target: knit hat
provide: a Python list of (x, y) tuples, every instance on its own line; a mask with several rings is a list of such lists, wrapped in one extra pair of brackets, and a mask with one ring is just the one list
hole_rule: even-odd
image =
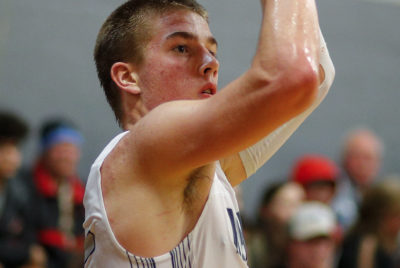
[(41, 147), (43, 152), (50, 148), (54, 145), (61, 143), (71, 143), (79, 147), (83, 144), (83, 138), (81, 134), (73, 124), (65, 119), (55, 119), (47, 121), (43, 124), (40, 132), (41, 136)]

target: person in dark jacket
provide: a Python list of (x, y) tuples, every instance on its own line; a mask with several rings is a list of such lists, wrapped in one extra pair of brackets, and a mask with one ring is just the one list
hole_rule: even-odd
[(359, 216), (356, 223), (345, 238), (342, 248), (341, 256), (338, 265), (339, 268), (398, 268), (399, 264), (397, 263), (399, 244), (398, 237), (400, 230), (400, 177), (396, 175), (386, 177), (371, 187), (365, 192), (359, 211)]
[(41, 151), (32, 171), (33, 180), (32, 181), (38, 197), (38, 238), (41, 245), (45, 248), (49, 258), (48, 268), (81, 267), (83, 262), (83, 251), (84, 231), (82, 225), (84, 218), (83, 198), (84, 194), (84, 188), (81, 181), (77, 175), (77, 167), (80, 156), (80, 148), (83, 138), (73, 124), (63, 119), (53, 119), (45, 122), (41, 129), (40, 136)]
[(18, 146), (27, 134), (28, 130), (27, 124), (21, 119), (13, 114), (5, 112), (0, 112), (0, 267), (8, 268), (25, 267), (43, 268), (46, 261), (46, 257), (43, 249), (35, 243), (35, 234), (33, 218), (34, 213), (30, 196), (19, 179), (15, 177), (16, 172), (20, 166), (21, 162), (21, 154)]

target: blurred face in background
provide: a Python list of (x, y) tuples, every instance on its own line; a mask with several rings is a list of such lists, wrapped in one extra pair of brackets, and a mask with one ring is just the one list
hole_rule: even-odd
[(5, 143), (0, 143), (0, 181), (12, 177), (20, 166), (21, 165), (22, 157), (18, 147), (16, 143), (12, 142), (3, 142)]
[(328, 205), (330, 205), (332, 201), (335, 196), (335, 183), (331, 181), (323, 180), (319, 181), (317, 181), (304, 185), (304, 189), (306, 194), (306, 200), (311, 201), (318, 201)]
[(303, 201), (305, 196), (304, 191), (301, 186), (295, 183), (289, 183), (282, 187), (275, 195), (269, 204), (262, 209), (262, 217), (264, 222), (271, 221), (278, 224), (286, 224), (290, 218), (299, 206)]
[(346, 144), (343, 162), (344, 162), (344, 168), (353, 181), (362, 187), (369, 186), (377, 176), (379, 172), (381, 164), (382, 146), (376, 137), (371, 134), (367, 132), (361, 132), (356, 134), (349, 138)]
[(80, 157), (80, 149), (77, 145), (66, 142), (58, 143), (48, 148), (44, 154), (44, 164), (49, 172), (56, 178), (66, 178), (75, 175), (77, 171), (77, 167)]
[(292, 240), (289, 244), (288, 250), (289, 260), (289, 268), (329, 268), (333, 267), (334, 249), (334, 241), (329, 237), (320, 237), (302, 241), (296, 240)]

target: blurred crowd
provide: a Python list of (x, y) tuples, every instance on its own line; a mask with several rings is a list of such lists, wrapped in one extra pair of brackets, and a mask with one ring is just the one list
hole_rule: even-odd
[[(287, 178), (269, 184), (262, 196), (256, 220), (243, 219), (243, 224), (249, 267), (258, 268), (400, 268), (399, 232), (400, 228), (400, 176), (380, 176), (380, 168), (383, 158), (383, 141), (369, 129), (359, 129), (348, 133), (343, 143), (341, 158), (339, 162), (316, 152), (304, 152), (288, 169)], [(37, 156), (30, 166), (21, 168), (21, 145), (29, 133), (29, 127), (23, 119), (12, 113), (0, 111), (0, 268), (69, 268), (82, 267), (84, 260), (84, 232), (82, 226), (84, 219), (84, 210), (83, 206), (84, 186), (77, 172), (83, 138), (77, 127), (65, 118), (54, 118), (46, 121), (40, 126)], [(237, 188), (237, 194), (240, 202), (241, 191)]]
[(29, 129), (27, 123), (15, 114), (0, 111), (0, 268), (64, 268), (83, 267), (84, 232), (82, 226), (84, 219), (84, 210), (83, 206), (84, 186), (81, 179), (77, 175), (77, 167), (80, 156), (81, 145), (83, 141), (82, 135), (72, 123), (64, 119), (54, 119), (46, 120), (40, 128), (37, 156), (32, 164), (26, 168), (20, 168), (22, 160), (20, 146), (28, 134)]
[(341, 160), (337, 163), (328, 157), (314, 152), (306, 152), (294, 161), (293, 166), (288, 168), (287, 178), (276, 183), (270, 184), (263, 194), (256, 222), (252, 223), (244, 219), (244, 226), (248, 251), (249, 267), (255, 268), (400, 268), (400, 176), (392, 175), (379, 175), (383, 157), (383, 141), (369, 129), (357, 129), (348, 133), (341, 149)]

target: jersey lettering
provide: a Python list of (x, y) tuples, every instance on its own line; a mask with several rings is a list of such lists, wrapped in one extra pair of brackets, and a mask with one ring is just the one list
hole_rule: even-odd
[(227, 212), (231, 223), (232, 228), (233, 238), (234, 244), (236, 248), (236, 253), (244, 260), (242, 261), (247, 261), (247, 257), (246, 248), (242, 227), (240, 214), (239, 212), (235, 213), (233, 211), (231, 208), (227, 208)]

